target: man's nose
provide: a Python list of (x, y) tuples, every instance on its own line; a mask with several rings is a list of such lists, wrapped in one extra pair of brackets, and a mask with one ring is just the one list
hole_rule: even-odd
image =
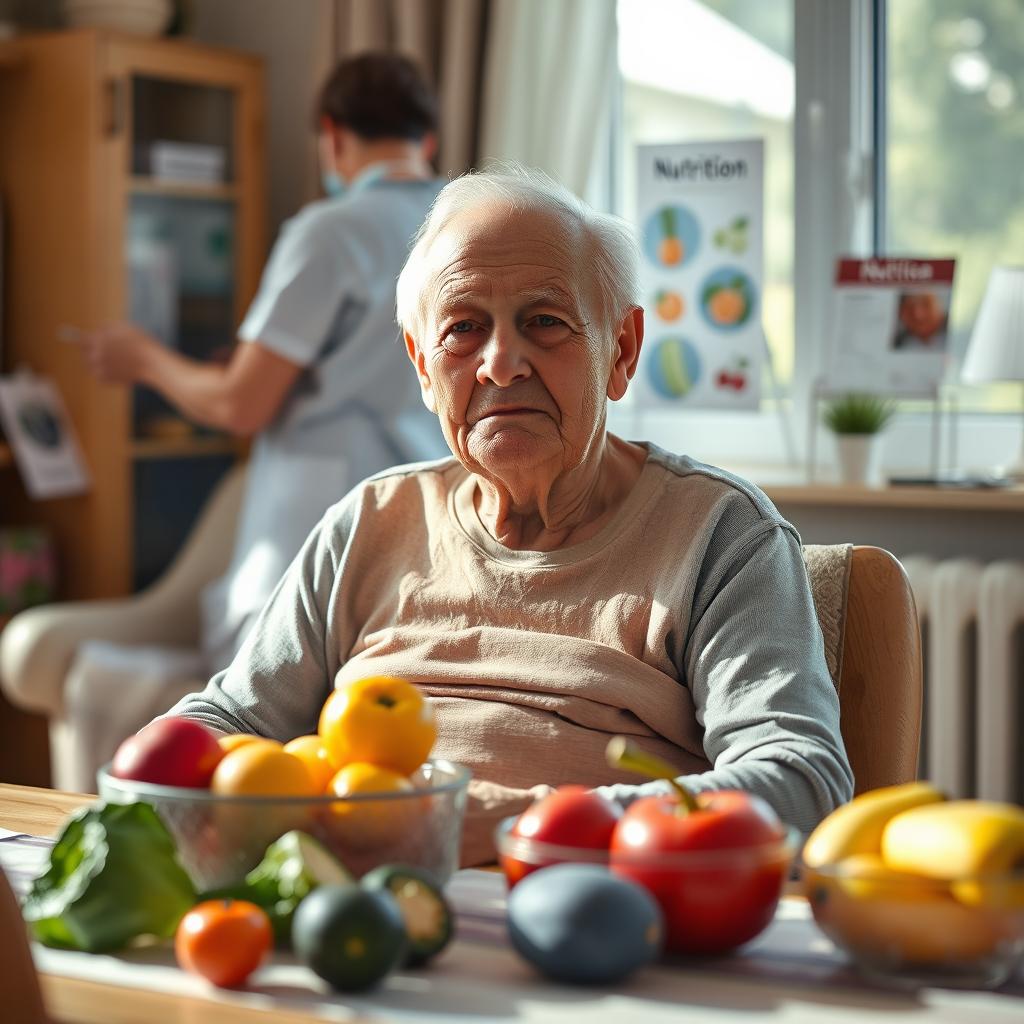
[(532, 376), (532, 368), (528, 359), (527, 342), (514, 327), (495, 326), (482, 351), (482, 356), (476, 375), (478, 383), (506, 387)]

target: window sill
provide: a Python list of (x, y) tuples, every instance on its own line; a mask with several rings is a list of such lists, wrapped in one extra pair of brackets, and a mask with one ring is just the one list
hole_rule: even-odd
[(993, 511), (1018, 513), (1024, 511), (1024, 486), (1004, 488), (968, 488), (952, 486), (911, 486), (883, 484), (875, 486), (846, 484), (826, 479), (810, 481), (804, 470), (781, 466), (758, 466), (728, 465), (723, 468), (754, 483), (763, 490), (775, 504), (829, 507), (960, 511)]

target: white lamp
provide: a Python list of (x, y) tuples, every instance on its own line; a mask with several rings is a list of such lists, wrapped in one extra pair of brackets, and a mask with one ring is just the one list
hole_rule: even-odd
[[(983, 383), (999, 381), (1024, 381), (1024, 266), (998, 266), (993, 269), (974, 326), (960, 376), (967, 383)], [(1019, 482), (1024, 481), (1024, 436), (1022, 436), (1022, 450), (1017, 462), (1003, 470), (1003, 475)]]

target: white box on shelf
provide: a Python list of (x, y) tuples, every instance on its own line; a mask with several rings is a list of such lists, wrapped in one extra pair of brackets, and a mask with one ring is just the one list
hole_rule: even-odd
[(221, 147), (206, 145), (165, 141), (153, 142), (150, 148), (150, 165), (152, 178), (164, 181), (173, 181), (208, 184), (224, 182), (225, 164), (225, 150)]

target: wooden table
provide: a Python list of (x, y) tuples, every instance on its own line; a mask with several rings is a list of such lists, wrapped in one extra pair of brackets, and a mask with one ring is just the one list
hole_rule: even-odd
[[(308, 1024), (318, 1019), (307, 1014), (278, 1010), (272, 1013), (231, 1004), (109, 986), (43, 974), (40, 978), (49, 1013), (63, 1024), (243, 1024)], [(8, 829), (36, 835), (54, 836), (68, 813), (94, 800), (93, 796), (0, 784), (0, 825)]]
[[(673, 966), (648, 970), (641, 981), (614, 991), (560, 988), (536, 981), (504, 948), (475, 953), (473, 943), (456, 941), (447, 974), (458, 986), (477, 965), (492, 969), (483, 974), (473, 1021), (520, 1017), (523, 1006), (550, 1012), (543, 1020), (586, 1020), (610, 1004), (614, 1020), (645, 1020), (645, 1010), (658, 1020), (749, 1024), (753, 1020), (785, 1021), (794, 1024), (859, 1024), (863, 1021), (895, 1022), (996, 1024), (1024, 1020), (1024, 998), (982, 993), (943, 993), (933, 989), (902, 993), (854, 988), (838, 979), (812, 989), (785, 983), (785, 978), (753, 978)], [(230, 1003), (231, 995), (219, 993), (216, 1001), (91, 982), (43, 973), (41, 979), (45, 1000), (54, 1019), (65, 1024), (309, 1024), (325, 1018), (285, 1007), (264, 1010)], [(54, 836), (67, 813), (95, 799), (89, 796), (0, 784), (0, 827), (38, 835)], [(436, 1021), (438, 1002), (448, 1012), (444, 965), (423, 976), (423, 984), (433, 986), (434, 1015)], [(383, 1001), (371, 1011), (329, 1018), (352, 1024), (388, 1020), (388, 1005)], [(452, 1021), (465, 1016), (452, 1008)]]

